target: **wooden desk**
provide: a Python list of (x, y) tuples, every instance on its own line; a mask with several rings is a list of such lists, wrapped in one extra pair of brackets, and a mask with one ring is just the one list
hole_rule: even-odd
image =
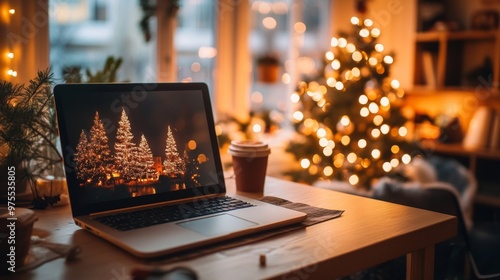
[[(265, 195), (271, 195), (324, 208), (346, 210), (341, 217), (251, 244), (221, 251), (184, 262), (166, 264), (165, 268), (182, 265), (192, 267), (201, 279), (332, 279), (350, 274), (400, 256), (408, 255), (407, 279), (432, 279), (434, 259), (434, 244), (452, 237), (456, 234), (456, 218), (450, 216), (318, 188), (312, 187), (268, 177), (266, 181)], [(79, 245), (83, 249), (77, 261), (67, 263), (61, 258), (43, 265), (35, 270), (16, 275), (11, 279), (125, 279), (131, 269), (145, 263), (111, 244), (75, 226), (71, 217), (69, 207), (60, 207), (36, 212), (39, 219), (35, 224), (34, 234), (39, 235), (53, 242)], [(259, 266), (260, 253), (266, 253), (268, 264), (264, 267)], [(234, 192), (234, 180), (227, 180), (229, 192)]]

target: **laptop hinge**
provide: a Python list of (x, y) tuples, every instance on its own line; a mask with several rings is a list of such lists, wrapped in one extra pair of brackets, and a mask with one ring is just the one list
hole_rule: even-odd
[(96, 217), (100, 216), (113, 214), (120, 213), (136, 211), (143, 209), (172, 205), (180, 204), (190, 202), (203, 200), (221, 196), (225, 196), (227, 194), (212, 194), (196, 197), (191, 197), (177, 200), (173, 201), (161, 202), (144, 205), (123, 208), (110, 210), (99, 212), (89, 214), (90, 217)]

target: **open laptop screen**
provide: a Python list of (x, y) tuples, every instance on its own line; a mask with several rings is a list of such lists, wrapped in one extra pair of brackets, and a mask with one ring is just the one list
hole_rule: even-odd
[(73, 211), (82, 214), (172, 200), (210, 193), (225, 192), (208, 90), (205, 84), (197, 83), (173, 83), (171, 84), (68, 84), (56, 86), (54, 90), (62, 147), (65, 160), (65, 169)]

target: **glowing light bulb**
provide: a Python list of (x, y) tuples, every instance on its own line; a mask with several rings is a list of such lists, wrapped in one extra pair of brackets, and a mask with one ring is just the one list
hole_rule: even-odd
[(388, 98), (384, 96), (384, 97), (381, 98), (380, 103), (381, 105), (385, 107), (390, 105), (390, 103), (389, 98)]
[(337, 81), (335, 85), (335, 88), (340, 91), (341, 90), (345, 87), (344, 86), (342, 82), (338, 81)]
[(331, 40), (331, 47), (337, 47), (339, 43), (338, 39), (334, 37), (332, 37)]
[(397, 154), (400, 150), (399, 146), (395, 145), (394, 144), (391, 148), (391, 152), (394, 154)]
[(303, 169), (307, 169), (310, 165), (311, 164), (309, 160), (310, 159), (303, 158), (300, 162), (300, 164)]
[(396, 168), (399, 164), (399, 160), (395, 158), (391, 160), (390, 163), (393, 168)]
[(323, 170), (323, 174), (326, 176), (331, 176), (333, 173), (333, 168), (330, 166), (326, 166)]
[(300, 101), (300, 97), (299, 94), (295, 93), (293, 93), (290, 97), (291, 101), (294, 103), (298, 103)]
[(344, 158), (343, 154), (337, 154), (339, 155), (335, 156), (334, 161), (333, 163), (336, 168), (341, 168), (343, 166), (344, 162)]
[(351, 71), (347, 70), (349, 71), (346, 71), (344, 76), (346, 80), (351, 80), (355, 77), (354, 76)]
[(9, 9), (9, 13), (11, 14), (15, 14), (15, 9)]
[(331, 77), (330, 76), (327, 80), (327, 85), (331, 87), (334, 87), (336, 83), (337, 82), (335, 78)]
[(372, 130), (371, 133), (371, 134), (373, 138), (377, 138), (379, 137), (381, 133), (379, 129), (376, 128)]
[(362, 117), (367, 117), (369, 114), (369, 112), (368, 108), (364, 107), (362, 109), (361, 107), (360, 114)]
[(386, 64), (392, 64), (393, 62), (393, 58), (390, 56), (385, 56), (384, 59), (383, 59)]
[(355, 153), (351, 152), (352, 153), (349, 153), (347, 157), (347, 161), (352, 164), (353, 163), (357, 160), (357, 155)]
[(318, 164), (320, 163), (322, 159), (320, 155), (316, 154), (314, 154), (312, 159), (313, 163)]
[(373, 57), (371, 57), (368, 59), (368, 63), (372, 66), (373, 66), (377, 65), (378, 61), (377, 58)]
[(346, 47), (347, 45), (347, 40), (344, 38), (339, 38), (338, 41), (338, 46), (342, 48)]
[(330, 157), (333, 153), (333, 149), (327, 146), (328, 147), (324, 147), (323, 150), (323, 154), (328, 157), (329, 155)]
[(320, 138), (325, 137), (327, 133), (325, 129), (323, 128), (319, 128), (316, 133), (319, 139)]
[(362, 54), (358, 51), (354, 51), (352, 55), (352, 59), (357, 62), (361, 61), (363, 57), (362, 58)]
[(277, 21), (272, 17), (267, 17), (262, 20), (263, 27), (264, 26), (266, 28), (271, 30), (276, 28), (277, 24)]
[(297, 122), (298, 122), (302, 121), (304, 117), (303, 113), (299, 111), (295, 111), (292, 115), (293, 119)]
[(377, 37), (379, 37), (381, 33), (379, 29), (377, 28), (373, 28), (371, 32), (371, 35), (376, 38)]
[(372, 26), (373, 25), (373, 21), (370, 19), (365, 19), (364, 21), (364, 25), (368, 27)]
[(351, 17), (351, 24), (356, 25), (358, 25), (360, 22), (359, 18), (355, 17)]
[(369, 104), (369, 108), (370, 112), (374, 114), (378, 112), (379, 110), (379, 108), (377, 104), (373, 102)]
[(302, 22), (298, 22), (294, 24), (294, 28), (295, 32), (299, 33), (300, 34), (304, 33), (306, 30), (306, 25)]
[(351, 71), (354, 77), (356, 77), (356, 78), (360, 76), (361, 74), (361, 72), (359, 68), (355, 67), (351, 70)]
[(329, 51), (325, 53), (325, 58), (330, 61), (332, 61), (334, 59), (334, 55), (333, 52)]
[(359, 35), (364, 38), (368, 37), (370, 35), (370, 31), (367, 29), (364, 28), (359, 31)]
[(331, 149), (335, 148), (335, 142), (332, 140), (328, 140), (328, 142), (327, 146), (331, 148)]
[(355, 185), (359, 183), (359, 177), (356, 175), (351, 175), (349, 178), (349, 182), (351, 185)]
[(339, 69), (341, 65), (339, 60), (336, 59), (332, 61), (331, 65), (334, 70), (338, 70)]
[(398, 132), (401, 137), (405, 137), (407, 135), (408, 129), (407, 131), (406, 127), (403, 126), (399, 128)]
[(401, 86), (400, 85), (399, 81), (394, 79), (394, 80), (391, 81), (391, 87), (395, 89), (397, 89)]
[(11, 59), (15, 58), (14, 57), (14, 53), (10, 52), (8, 54), (7, 52), (7, 57)]
[(383, 163), (382, 167), (385, 172), (390, 172), (392, 169), (392, 165), (388, 162), (384, 162), (384, 165)]
[(367, 96), (363, 94), (364, 95), (360, 95), (358, 100), (360, 104), (364, 105), (367, 104), (368, 100), (368, 97)]
[(389, 133), (390, 129), (389, 125), (385, 124), (383, 124), (380, 129), (381, 131), (384, 135), (388, 133)]
[(378, 52), (383, 52), (384, 50), (384, 46), (381, 44), (379, 43), (375, 45), (375, 50)]
[(358, 140), (358, 147), (361, 148), (365, 148), (367, 145), (367, 141), (365, 139), (362, 139)]
[(407, 154), (404, 154), (402, 157), (402, 162), (405, 164), (409, 164), (411, 161), (411, 156)]
[(259, 124), (254, 124), (252, 127), (252, 131), (255, 133), (260, 133), (262, 130), (262, 126)]
[(356, 49), (355, 45), (351, 43), (348, 43), (346, 46), (346, 48), (349, 53), (353, 53)]
[(327, 147), (328, 143), (328, 140), (325, 138), (320, 138), (319, 141), (319, 145), (322, 147)]
[(344, 146), (345, 146), (349, 145), (350, 141), (350, 137), (346, 135), (344, 135), (343, 137), (342, 135), (341, 142)]
[(348, 116), (347, 115), (343, 115), (340, 121), (340, 123), (344, 126), (348, 126), (350, 124), (350, 120)]
[(383, 121), (383, 117), (380, 115), (376, 115), (373, 120), (373, 122), (376, 126), (380, 126), (381, 125)]

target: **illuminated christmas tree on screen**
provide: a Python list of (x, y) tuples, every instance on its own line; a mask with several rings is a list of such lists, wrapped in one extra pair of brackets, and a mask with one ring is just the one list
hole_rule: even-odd
[(370, 19), (362, 19), (354, 16), (351, 20), (353, 31), (331, 39), (331, 49), (325, 53), (325, 65), (323, 73), (316, 80), (300, 82), (297, 90), (291, 97), (294, 104), (293, 120), (299, 136), (287, 148), (300, 162), (302, 169), (291, 173), (295, 180), (303, 180), (309, 182), (323, 179), (330, 180), (342, 180), (361, 187), (369, 187), (371, 179), (384, 176), (411, 160), (410, 152), (413, 145), (407, 141), (408, 129), (404, 126), (407, 120), (401, 113), (400, 108), (404, 94), (397, 80), (389, 78), (390, 67), (394, 57), (386, 53), (383, 45), (377, 42), (381, 32)]
[(151, 150), (145, 137), (142, 133), (138, 149), (137, 158), (136, 156), (137, 165), (139, 173), (139, 178), (144, 179), (156, 178), (156, 171), (154, 167), (153, 155)]
[(78, 179), (84, 181), (88, 179), (86, 175), (91, 173), (92, 163), (93, 160), (90, 156), (89, 143), (88, 138), (83, 129), (80, 135), (78, 144), (76, 148), (76, 152), (73, 160), (77, 163), (75, 167), (77, 176)]
[(88, 155), (91, 160), (90, 165), (87, 171), (89, 174), (88, 179), (89, 177), (90, 181), (99, 185), (106, 181), (106, 174), (108, 174), (110, 170), (110, 165), (112, 160), (108, 142), (108, 138), (104, 129), (104, 125), (99, 116), (98, 112), (96, 112), (94, 120), (93, 125), (90, 130), (90, 141), (88, 144)]
[(164, 168), (164, 174), (172, 176), (180, 175), (184, 175), (185, 171), (186, 165), (182, 158), (181, 158), (177, 148), (176, 142), (171, 129), (169, 125), (168, 127), (165, 152), (165, 159), (163, 164)]
[(115, 154), (114, 158), (115, 168), (115, 172), (119, 173), (125, 181), (129, 181), (139, 176), (136, 164), (136, 158), (138, 154), (136, 145), (132, 141), (134, 137), (131, 130), (130, 122), (126, 113), (124, 109), (122, 109), (121, 117), (119, 121), (119, 126), (117, 130), (116, 139), (114, 146)]

